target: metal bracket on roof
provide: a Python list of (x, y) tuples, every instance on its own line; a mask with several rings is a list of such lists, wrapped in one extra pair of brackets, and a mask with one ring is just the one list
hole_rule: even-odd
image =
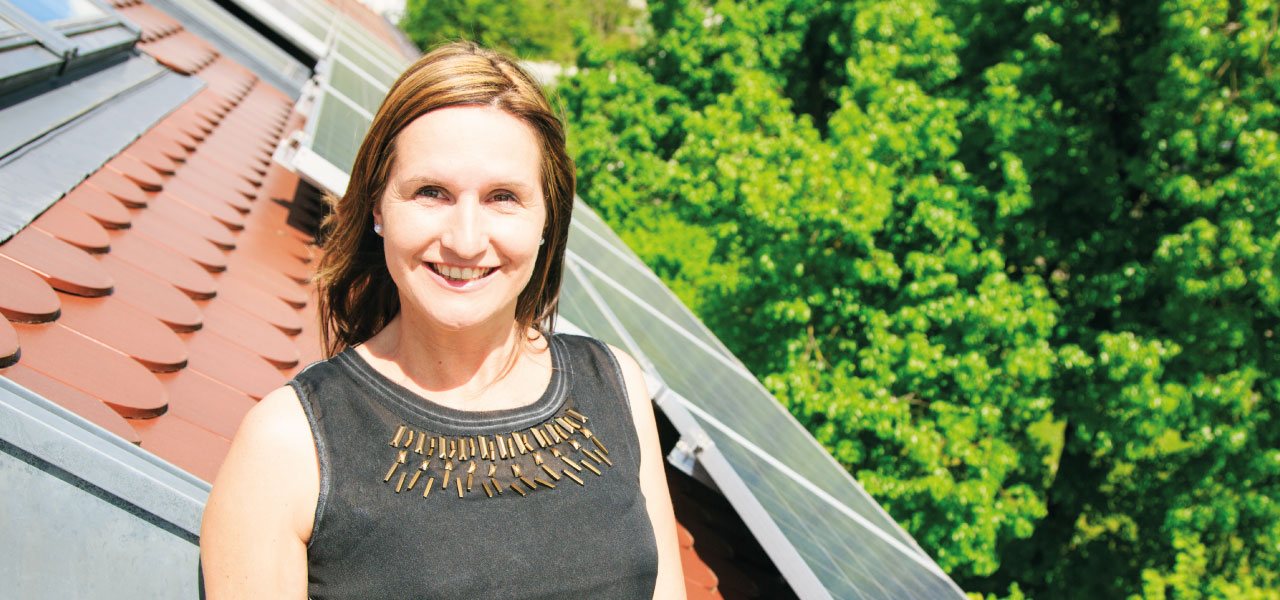
[(693, 436), (683, 435), (672, 448), (667, 456), (667, 461), (677, 469), (713, 490), (719, 491), (719, 487), (709, 475), (699, 458), (703, 451), (715, 444), (703, 435), (698, 434)]
[[(714, 442), (701, 430), (688, 431), (678, 427), (682, 435), (667, 455), (667, 459), (670, 464), (690, 476), (696, 476), (698, 456), (702, 451), (713, 446)], [(672, 391), (663, 382), (659, 381), (659, 387), (653, 397), (654, 402), (664, 409), (664, 413), (669, 413), (670, 401), (667, 397)]]
[(692, 476), (697, 460), (697, 454), (703, 449), (695, 442), (691, 443), (685, 437), (681, 437), (676, 443), (667, 456), (667, 460), (675, 467), (688, 475)]

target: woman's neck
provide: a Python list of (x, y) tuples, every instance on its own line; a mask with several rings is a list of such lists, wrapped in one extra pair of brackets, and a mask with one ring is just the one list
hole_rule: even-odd
[(441, 405), (466, 410), (487, 410), (507, 408), (526, 404), (535, 398), (522, 398), (520, 392), (541, 388), (521, 385), (521, 381), (544, 370), (549, 378), (549, 360), (527, 360), (531, 354), (540, 354), (546, 343), (539, 339), (531, 342), (527, 332), (512, 321), (504, 325), (473, 327), (463, 331), (429, 327), (402, 314), (394, 318), (383, 330), (357, 349), (367, 360), (391, 379)]

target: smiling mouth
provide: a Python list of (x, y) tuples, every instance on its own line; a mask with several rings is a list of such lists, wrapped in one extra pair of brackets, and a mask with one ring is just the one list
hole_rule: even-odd
[(468, 281), (481, 279), (491, 274), (497, 268), (467, 267), (460, 267), (435, 263), (427, 263), (430, 269), (442, 277), (452, 281)]

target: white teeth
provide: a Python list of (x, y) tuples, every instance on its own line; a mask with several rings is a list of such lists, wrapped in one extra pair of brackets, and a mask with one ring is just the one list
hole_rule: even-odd
[(442, 275), (450, 279), (459, 280), (469, 280), (481, 278), (488, 273), (488, 269), (480, 268), (472, 268), (440, 265), (436, 265), (436, 270)]

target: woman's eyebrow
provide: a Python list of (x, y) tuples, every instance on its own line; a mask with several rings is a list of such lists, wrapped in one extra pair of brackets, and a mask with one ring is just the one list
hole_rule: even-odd
[[(447, 188), (453, 188), (452, 184), (441, 179), (427, 175), (415, 175), (404, 178), (401, 182), (402, 185), (411, 185), (415, 186), (432, 185)], [(520, 192), (527, 192), (534, 187), (531, 183), (514, 180), (488, 182), (483, 185), (487, 189), (496, 189), (503, 188)]]

